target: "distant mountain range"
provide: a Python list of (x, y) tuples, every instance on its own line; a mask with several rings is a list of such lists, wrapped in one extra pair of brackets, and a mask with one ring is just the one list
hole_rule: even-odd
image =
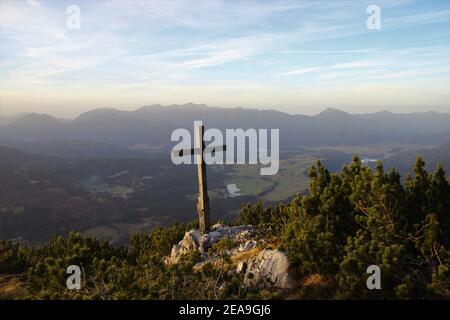
[(91, 141), (118, 146), (125, 149), (132, 148), (166, 149), (171, 146), (170, 135), (175, 128), (193, 129), (193, 121), (202, 120), (206, 128), (217, 128), (223, 130), (227, 128), (280, 128), (280, 143), (282, 148), (297, 146), (324, 145), (330, 146), (387, 143), (404, 143), (443, 144), (450, 141), (450, 115), (436, 112), (398, 114), (385, 111), (368, 114), (351, 114), (335, 109), (328, 109), (314, 116), (288, 114), (280, 111), (237, 108), (219, 108), (193, 104), (164, 106), (158, 105), (145, 106), (134, 111), (123, 111), (110, 108), (96, 109), (82, 114), (78, 117), (69, 121), (58, 119), (45, 114), (23, 114), (14, 118), (10, 118), (0, 126), (0, 143), (20, 148), (25, 142), (33, 144), (37, 143), (50, 145), (56, 141), (78, 141), (77, 148), (82, 145), (81, 141)]

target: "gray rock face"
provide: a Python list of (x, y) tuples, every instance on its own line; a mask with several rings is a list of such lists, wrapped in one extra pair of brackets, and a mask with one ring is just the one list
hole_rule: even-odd
[(201, 237), (201, 233), (197, 230), (192, 230), (185, 233), (184, 239), (177, 244), (179, 245), (174, 245), (171, 251), (170, 259), (168, 259), (169, 263), (174, 263), (178, 261), (179, 257), (190, 252), (194, 251), (199, 249), (200, 245)]
[[(274, 250), (270, 249), (265, 249), (256, 256), (249, 259), (246, 270), (244, 282), (246, 286), (262, 286), (266, 285), (284, 289), (291, 288), (293, 287), (293, 280), (289, 268), (290, 266), (288, 258), (285, 253), (277, 249)], [(269, 283), (265, 283), (265, 279), (269, 281)]]
[[(188, 253), (196, 250), (200, 252), (202, 257), (202, 261), (196, 264), (196, 268), (200, 270), (205, 263), (214, 261), (216, 257), (208, 255), (206, 250), (226, 236), (236, 243), (236, 247), (227, 252), (232, 258), (241, 256), (241, 253), (248, 252), (257, 247), (258, 243), (264, 243), (264, 239), (259, 239), (259, 235), (255, 227), (251, 226), (239, 226), (229, 227), (216, 224), (210, 233), (202, 235), (198, 230), (193, 230), (186, 232), (183, 239), (177, 245), (173, 246), (170, 257), (167, 258), (166, 262), (171, 263), (177, 263), (181, 256)], [(270, 249), (266, 248), (258, 253), (239, 261), (235, 269), (231, 270), (234, 274), (239, 273), (244, 274), (244, 286), (264, 286), (285, 289), (293, 287), (293, 278), (290, 272), (290, 266), (289, 261), (285, 253), (277, 249)]]
[(237, 248), (237, 252), (242, 252), (252, 250), (250, 249), (256, 248), (257, 244), (258, 243), (254, 240), (249, 240), (244, 243), (243, 243)]
[(200, 252), (205, 260), (208, 258), (206, 253), (207, 249), (225, 237), (227, 237), (236, 242), (238, 246), (238, 250), (243, 251), (256, 247), (257, 242), (253, 239), (257, 234), (256, 228), (252, 226), (240, 226), (228, 227), (216, 224), (211, 232), (203, 235), (197, 230), (193, 230), (186, 232), (184, 238), (177, 245), (173, 246), (170, 257), (168, 259), (168, 263), (176, 263), (182, 255), (197, 250)]

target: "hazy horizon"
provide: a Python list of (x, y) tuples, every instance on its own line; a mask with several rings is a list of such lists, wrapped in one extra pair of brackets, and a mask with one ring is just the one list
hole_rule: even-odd
[(427, 113), (432, 112), (440, 114), (450, 114), (449, 112), (441, 112), (433, 110), (428, 110), (413, 112), (394, 112), (387, 109), (382, 109), (374, 111), (364, 112), (348, 112), (342, 109), (333, 107), (328, 107), (317, 111), (313, 113), (293, 113), (285, 111), (272, 108), (259, 108), (236, 106), (215, 106), (198, 103), (186, 102), (188, 103), (166, 105), (160, 104), (148, 104), (140, 106), (133, 108), (129, 108), (125, 109), (116, 107), (108, 107), (92, 108), (81, 112), (72, 116), (59, 116), (55, 114), (44, 112), (23, 112), (8, 114), (2, 113), (0, 107), (0, 125), (2, 118), (7, 118), (16, 117), (22, 115), (32, 114), (43, 115), (47, 115), (63, 120), (73, 120), (82, 114), (90, 112), (95, 110), (108, 109), (127, 112), (131, 112), (139, 110), (141, 108), (158, 106), (166, 108), (177, 106), (186, 106), (190, 105), (199, 106), (205, 106), (209, 108), (232, 109), (241, 108), (249, 110), (256, 110), (260, 111), (269, 110), (273, 110), (285, 113), (292, 115), (298, 115), (313, 116), (318, 115), (323, 112), (330, 109), (344, 112), (352, 115), (365, 114), (371, 114), (376, 113), (387, 112), (395, 114), (404, 114), (423, 113)]
[[(450, 11), (446, 1), (419, 2), (403, 0), (385, 1), (346, 1), (342, 2), (318, 1), (234, 2), (212, 1), (191, 3), (187, 1), (41, 1), (0, 1), (0, 67), (0, 104), (3, 115), (13, 115), (25, 112), (45, 113), (64, 118), (72, 118), (91, 109), (112, 107), (123, 110), (132, 110), (148, 104), (183, 104), (189, 101), (212, 106), (274, 109), (292, 114), (316, 114), (330, 107), (351, 113), (367, 113), (387, 110), (398, 113), (435, 111), (448, 113), (450, 105)], [(366, 24), (368, 17), (367, 8), (374, 3), (380, 8), (380, 29), (369, 29)], [(80, 11), (80, 29), (67, 28), (67, 20), (72, 14), (68, 7), (75, 4)]]

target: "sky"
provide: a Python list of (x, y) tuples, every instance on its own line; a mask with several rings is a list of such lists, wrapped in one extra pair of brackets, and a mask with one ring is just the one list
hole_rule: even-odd
[[(25, 112), (47, 113), (60, 117), (74, 117), (83, 112), (96, 108), (110, 107), (131, 111), (145, 105), (197, 103), (221, 107), (244, 107), (279, 110), (293, 114), (316, 114), (327, 108), (336, 108), (352, 113), (374, 112), (384, 110), (396, 112), (450, 111), (450, 2), (446, 0), (411, 1), (407, 0), (295, 1), (152, 1), (114, 0), (110, 1), (0, 0), (0, 106), (4, 116)], [(379, 19), (367, 8), (372, 5), (379, 7)]]

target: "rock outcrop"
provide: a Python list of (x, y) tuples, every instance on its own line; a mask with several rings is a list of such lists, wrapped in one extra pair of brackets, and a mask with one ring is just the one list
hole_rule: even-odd
[(208, 249), (225, 237), (227, 237), (235, 243), (235, 247), (227, 252), (235, 263), (235, 268), (232, 272), (244, 275), (244, 285), (248, 286), (271, 287), (286, 289), (293, 287), (293, 278), (290, 271), (290, 264), (287, 255), (279, 249), (271, 249), (267, 248), (262, 250), (257, 248), (265, 245), (265, 241), (261, 238), (257, 229), (250, 225), (229, 227), (217, 224), (212, 227), (213, 231), (203, 235), (197, 230), (192, 230), (185, 233), (184, 237), (178, 244), (173, 246), (170, 257), (166, 258), (166, 262), (170, 264), (177, 263), (182, 255), (195, 251), (199, 251), (203, 260), (195, 266), (200, 269), (207, 262), (213, 262), (217, 258), (208, 254)]
[(170, 257), (168, 260), (169, 263), (176, 263), (182, 255), (183, 255), (196, 250), (199, 250), (202, 236), (199, 230), (192, 230), (185, 233), (184, 237), (178, 244), (173, 246)]
[[(292, 288), (293, 284), (293, 280), (290, 269), (290, 264), (286, 254), (278, 249), (264, 249), (256, 256), (249, 259), (245, 273), (245, 278), (244, 282), (246, 286), (271, 286), (284, 289)], [(241, 272), (243, 267), (238, 265), (238, 273), (240, 266)]]
[(256, 247), (257, 243), (256, 238), (258, 238), (258, 233), (256, 228), (250, 225), (242, 226), (232, 226), (234, 227), (222, 226), (221, 224), (217, 224), (212, 227), (213, 231), (206, 234), (202, 235), (199, 230), (193, 230), (186, 232), (184, 237), (177, 245), (173, 246), (168, 262), (171, 263), (176, 263), (182, 255), (197, 250), (202, 254), (203, 260), (208, 260), (207, 250), (214, 244), (221, 240), (222, 238), (227, 237), (234, 241), (237, 245), (236, 251), (241, 252)]

